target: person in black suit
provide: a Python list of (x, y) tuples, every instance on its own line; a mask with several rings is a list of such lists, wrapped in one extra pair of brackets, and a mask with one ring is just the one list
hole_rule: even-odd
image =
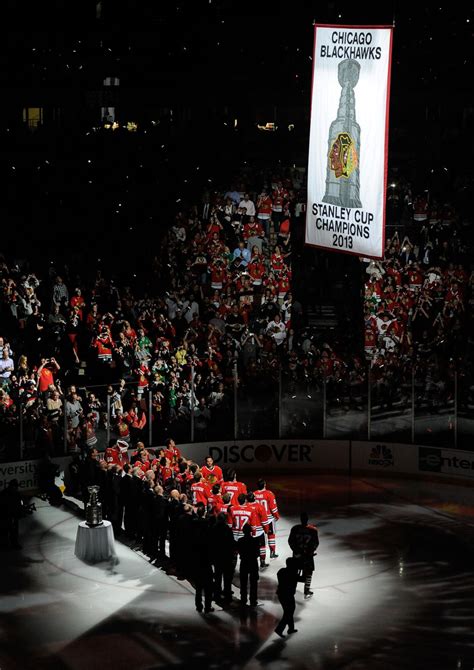
[(402, 266), (406, 266), (417, 261), (416, 257), (413, 251), (413, 247), (409, 241), (405, 238), (402, 243), (402, 247), (399, 255), (399, 259)]
[(229, 604), (232, 600), (232, 582), (234, 574), (236, 562), (236, 545), (231, 528), (228, 525), (225, 513), (220, 513), (217, 517), (216, 522), (210, 532), (210, 543), (212, 554), (212, 560), (214, 568), (214, 601)]
[(168, 528), (169, 514), (168, 501), (163, 494), (163, 489), (161, 486), (157, 485), (154, 490), (155, 496), (153, 502), (153, 520), (154, 526), (153, 530), (154, 536), (153, 544), (156, 549), (156, 557), (159, 559), (166, 559), (166, 539)]
[(93, 447), (88, 450), (87, 455), (82, 464), (80, 474), (81, 480), (82, 500), (86, 503), (89, 498), (87, 487), (90, 486), (100, 484), (99, 479), (100, 479), (99, 454), (97, 450)]
[(278, 582), (277, 595), (283, 609), (283, 615), (274, 632), (281, 637), (284, 637), (284, 630), (288, 625), (288, 633), (290, 634), (298, 632), (294, 625), (294, 614), (296, 605), (295, 600), (295, 595), (298, 581), (304, 581), (304, 578), (299, 576), (298, 565), (297, 559), (291, 557), (286, 559), (286, 567), (280, 569), (277, 574)]
[(249, 523), (246, 523), (243, 528), (243, 532), (244, 536), (237, 541), (237, 550), (240, 557), (240, 582), (241, 606), (247, 605), (248, 583), (250, 580), (250, 606), (255, 608), (258, 604), (258, 587), (259, 571), (260, 543), (258, 539), (252, 535), (252, 529)]
[(197, 612), (203, 612), (203, 605), (202, 598), (204, 592), (204, 613), (210, 613), (215, 611), (212, 606), (213, 590), (213, 576), (211, 558), (209, 525), (208, 521), (205, 517), (205, 506), (202, 504), (198, 504), (196, 517), (192, 517), (192, 521), (190, 525), (190, 560), (189, 564), (190, 570), (189, 574), (195, 588), (195, 602)]

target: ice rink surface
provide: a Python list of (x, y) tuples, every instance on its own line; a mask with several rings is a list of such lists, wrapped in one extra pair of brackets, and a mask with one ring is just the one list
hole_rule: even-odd
[[(94, 670), (98, 668), (148, 670), (161, 668), (275, 670), (285, 669), (412, 670), (471, 670), (474, 666), (474, 491), (472, 487), (406, 480), (313, 475), (299, 476), (274, 476), (267, 485), (275, 492), (282, 516), (277, 529), (277, 557), (260, 576), (258, 609), (240, 609), (237, 572), (234, 590), (235, 603), (228, 609), (205, 615), (195, 612), (193, 590), (188, 581), (179, 581), (149, 563), (146, 558), (117, 541), (118, 564), (85, 565), (74, 556), (74, 542), (80, 517), (71, 504), (57, 509), (37, 499), (38, 512), (21, 522), (22, 551), (3, 550), (0, 555), (0, 670)], [(313, 599), (303, 599), (302, 585), (298, 586), (296, 617), (297, 633), (280, 640), (273, 631), (282, 611), (275, 596), (276, 573), (290, 553), (287, 543), (288, 532), (304, 508), (319, 529), (320, 542), (313, 579)], [(250, 487), (257, 478), (247, 477)]]

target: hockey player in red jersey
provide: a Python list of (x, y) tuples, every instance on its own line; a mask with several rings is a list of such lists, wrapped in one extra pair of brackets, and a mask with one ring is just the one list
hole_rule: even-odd
[(202, 476), (209, 485), (212, 486), (215, 484), (221, 484), (223, 481), (223, 476), (222, 469), (217, 465), (215, 465), (213, 460), (211, 456), (207, 456), (205, 460), (205, 465), (201, 468), (201, 472)]
[(221, 488), (220, 484), (217, 483), (212, 486), (208, 500), (208, 514), (217, 516), (219, 509), (222, 503)]
[(187, 494), (189, 493), (189, 489), (191, 485), (194, 481), (194, 476), (190, 471), (187, 462), (183, 461), (179, 464), (178, 473), (176, 477), (180, 487), (180, 492)]
[(164, 454), (169, 461), (171, 465), (176, 464), (181, 457), (181, 453), (178, 447), (177, 447), (173, 438), (167, 438), (165, 445)]
[(262, 479), (258, 481), (257, 489), (254, 493), (256, 501), (261, 503), (264, 507), (267, 513), (270, 522), (268, 526), (268, 541), (270, 552), (270, 558), (276, 558), (279, 556), (276, 552), (276, 528), (275, 523), (280, 517), (275, 497), (271, 490), (266, 489), (266, 481)]
[(247, 497), (248, 505), (255, 511), (255, 535), (259, 541), (260, 551), (260, 568), (262, 569), (268, 567), (266, 560), (266, 543), (265, 536), (268, 531), (270, 524), (270, 520), (264, 506), (256, 500), (253, 492), (248, 492)]
[(258, 523), (255, 510), (247, 502), (246, 494), (240, 493), (237, 499), (237, 504), (231, 506), (229, 513), (232, 524), (232, 529), (234, 536), (234, 540), (236, 541), (243, 537), (243, 526), (250, 523), (254, 537), (257, 524)]
[(247, 488), (245, 484), (237, 481), (237, 475), (235, 471), (231, 470), (228, 474), (227, 481), (224, 482), (222, 486), (222, 492), (224, 493), (229, 492), (232, 496), (231, 500), (231, 504), (236, 504), (238, 495), (242, 493), (246, 495), (247, 491)]
[(190, 489), (192, 496), (192, 503), (195, 507), (198, 503), (202, 503), (207, 509), (207, 504), (210, 493), (210, 490), (207, 484), (202, 478), (200, 473), (196, 473), (194, 476), (194, 482), (191, 484)]
[(230, 517), (231, 501), (232, 497), (230, 493), (223, 493), (220, 501), (218, 497), (214, 498), (213, 504), (213, 508), (216, 515), (223, 513), (226, 517), (227, 523), (231, 528), (232, 522)]
[(159, 462), (159, 466), (158, 470), (160, 477), (161, 482), (163, 487), (166, 487), (168, 480), (172, 479), (174, 474), (174, 470), (171, 466), (169, 459), (163, 455)]
[(117, 440), (111, 440), (111, 442), (105, 451), (104, 457), (105, 461), (109, 464), (118, 465), (122, 468), (124, 464), (129, 462), (127, 451), (128, 449), (128, 444), (123, 440), (119, 439)]
[(292, 527), (288, 540), (288, 543), (293, 552), (293, 557), (299, 561), (299, 565), (303, 572), (304, 584), (304, 596), (306, 600), (314, 594), (311, 590), (311, 582), (314, 569), (314, 557), (319, 544), (319, 539), (317, 527), (308, 523), (308, 516), (306, 512), (302, 512), (300, 516), (301, 523)]
[(139, 441), (136, 445), (136, 449), (131, 455), (131, 462), (134, 466), (137, 461), (143, 460), (141, 457), (143, 451), (146, 455), (146, 459), (144, 460), (150, 460), (150, 457), (148, 452), (143, 442)]

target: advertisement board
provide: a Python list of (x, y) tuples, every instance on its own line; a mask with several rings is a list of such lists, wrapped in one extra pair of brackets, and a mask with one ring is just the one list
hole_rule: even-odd
[(272, 471), (277, 470), (288, 471), (307, 468), (336, 469), (346, 470), (349, 465), (349, 441), (297, 440), (256, 440), (254, 441), (236, 441), (179, 445), (182, 452), (185, 457), (193, 460), (199, 464), (203, 463), (206, 456), (210, 455), (218, 465), (225, 468), (253, 469), (266, 468)]

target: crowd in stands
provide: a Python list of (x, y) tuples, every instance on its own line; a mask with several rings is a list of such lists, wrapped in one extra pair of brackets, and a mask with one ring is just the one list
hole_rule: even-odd
[(358, 343), (358, 332), (355, 339), (353, 325), (347, 321), (329, 332), (312, 332), (308, 327), (299, 333), (285, 373), (294, 381), (295, 394), (299, 379), (303, 379), (308, 397), (314, 397), (326, 383), (327, 414), (336, 418), (350, 411), (366, 413), (369, 381), (371, 388), (372, 410), (381, 412), (410, 408), (414, 391), (416, 411), (433, 414), (449, 407), (445, 422), (453, 430), (455, 384), (454, 377), (457, 372), (458, 411), (473, 412), (474, 406), (474, 326), (473, 320), (474, 290), (473, 238), (470, 221), (461, 216), (452, 204), (441, 204), (430, 198), (427, 192), (413, 199), (407, 183), (397, 194), (400, 204), (397, 222), (388, 229), (384, 257), (381, 261), (360, 258), (363, 292), (361, 307), (364, 313), (364, 350)]
[(468, 380), (463, 386), (461, 404), (473, 403), (472, 373), (473, 333), (472, 307), (474, 300), (474, 267), (472, 263), (472, 242), (470, 227), (458, 217), (452, 205), (430, 201), (426, 194), (416, 198), (413, 204), (413, 220), (403, 233), (396, 232), (387, 240), (384, 259), (368, 263), (365, 268), (366, 275), (364, 296), (365, 324), (365, 356), (371, 363), (371, 374), (375, 400), (383, 407), (391, 408), (402, 397), (407, 398), (407, 391), (410, 387), (413, 368), (417, 403), (423, 403), (432, 413), (454, 402), (454, 373), (458, 372), (461, 380)]
[[(439, 204), (425, 196), (412, 200), (408, 188), (401, 196), (403, 204), (402, 224), (388, 236), (383, 261), (360, 260), (364, 279), (365, 343), (357, 328), (344, 326), (328, 332), (311, 330), (305, 323), (302, 304), (292, 296), (292, 235), (304, 223), (304, 182), (298, 170), (283, 170), (277, 175), (259, 174), (261, 188), (255, 188), (251, 178), (224, 191), (204, 192), (200, 203), (178, 210), (150, 267), (139, 268), (146, 281), (134, 285), (100, 268), (92, 274), (72, 272), (69, 267), (43, 266), (2, 256), (0, 260), (0, 418), (5, 459), (10, 444), (18, 445), (18, 415), (23, 415), (23, 443), (40, 452), (63, 453), (65, 442), (70, 453), (95, 445), (105, 449), (106, 434), (130, 442), (160, 443), (172, 432), (181, 443), (189, 441), (192, 414), (195, 441), (232, 437), (234, 385), (243, 396), (259, 390), (270, 399), (268, 411), (262, 411), (262, 426), (269, 435), (278, 423), (272, 411), (280, 375), (288, 398), (302, 393), (311, 400), (326, 387), (327, 414), (365, 409), (369, 369), (373, 406), (388, 409), (410, 403), (414, 365), (418, 403), (433, 411), (454, 401), (454, 370), (460, 370), (464, 406), (472, 404), (472, 308), (474, 292), (470, 231), (451, 205)], [(308, 416), (290, 418), (286, 434), (296, 436), (315, 427)]]
[[(196, 440), (211, 437), (215, 424), (227, 422), (230, 396), (237, 368), (241, 385), (278, 378), (277, 368), (293, 342), (291, 276), (291, 222), (304, 211), (297, 191), (299, 175), (274, 176), (251, 198), (242, 183), (224, 193), (206, 193), (199, 205), (178, 212), (153, 262), (145, 290), (134, 290), (99, 270), (91, 280), (51, 266), (45, 274), (28, 262), (16, 263), (2, 256), (0, 266), (1, 306), (0, 418), (5, 428), (16, 429), (20, 412), (24, 419), (24, 440), (50, 452), (62, 452), (65, 437), (69, 453), (96, 444), (98, 429), (106, 429), (126, 441), (148, 440), (151, 421), (153, 441), (163, 439), (170, 429), (183, 441), (189, 438), (190, 413), (194, 414)], [(100, 393), (90, 386), (103, 383)]]

